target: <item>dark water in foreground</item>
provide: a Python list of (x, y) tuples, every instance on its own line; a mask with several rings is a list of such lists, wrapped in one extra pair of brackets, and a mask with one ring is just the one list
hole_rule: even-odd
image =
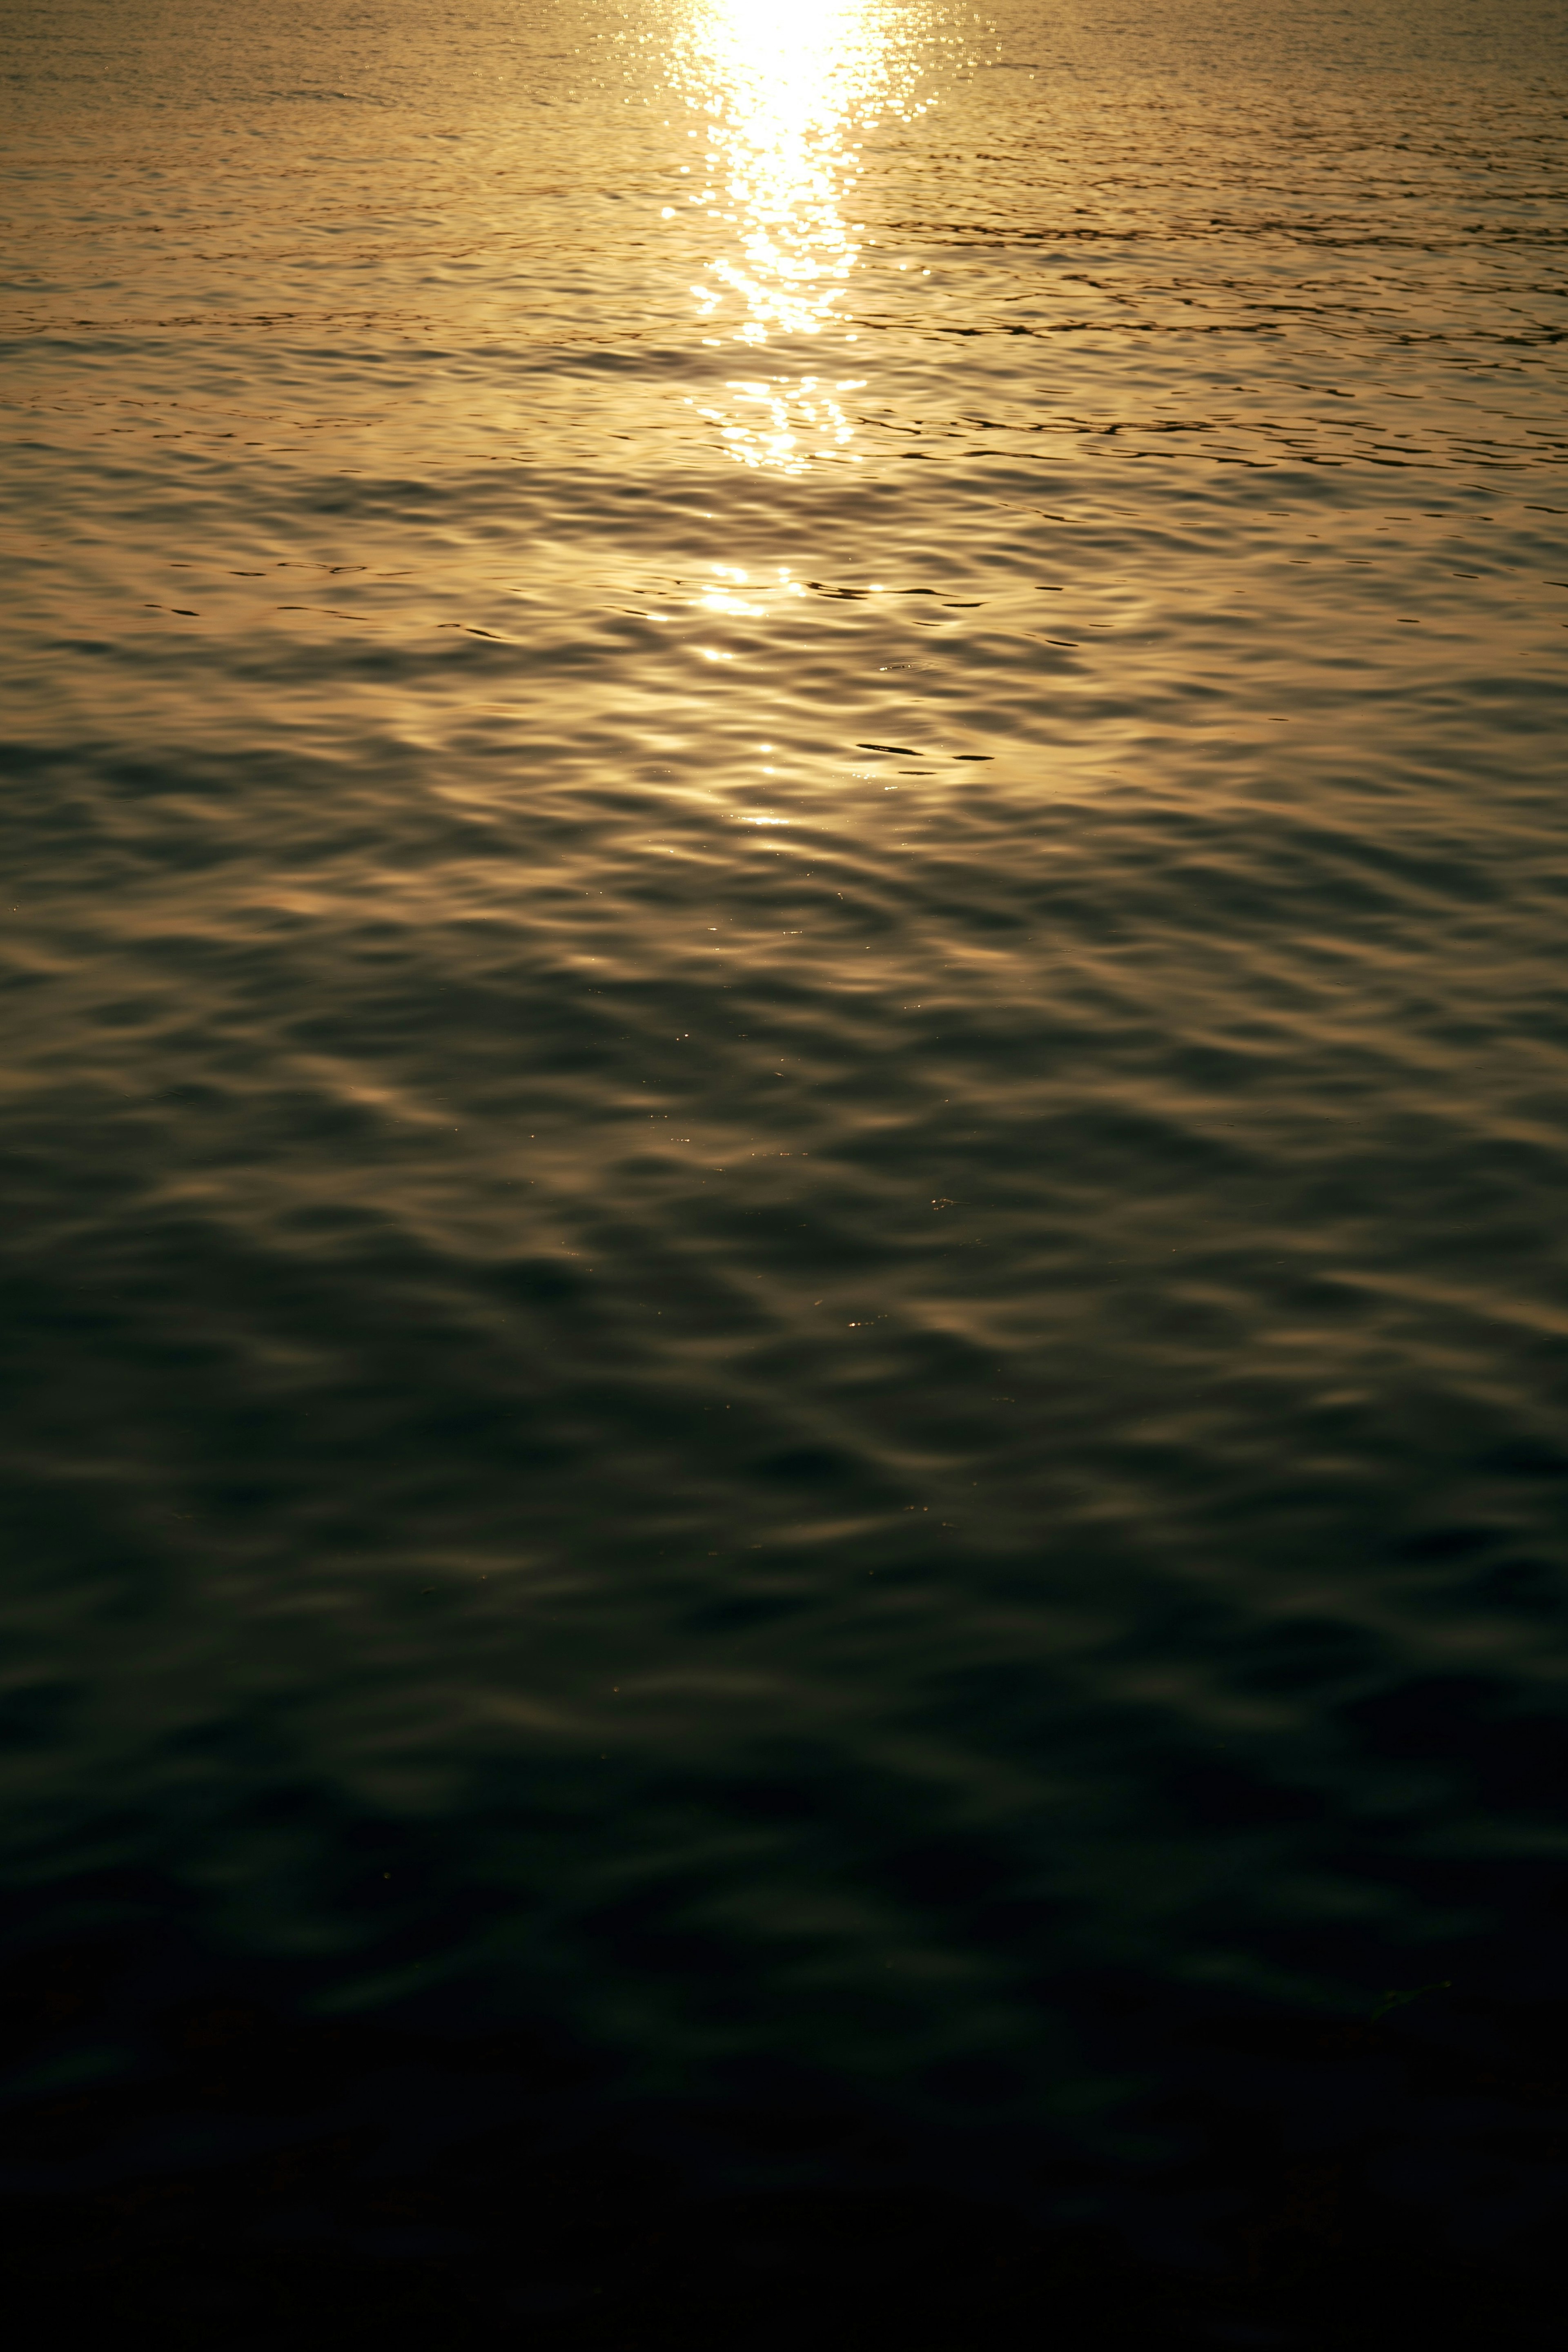
[(65, 0), (10, 17), (5, 969), (4, 1858), (10, 1895), (3, 2156), (16, 2277), (168, 2345), (751, 2346), (1105, 2342), (1387, 2345), (1441, 2308), (1466, 2341), (1533, 2342), (1568, 2185), (1568, 1537), (1563, 680), (1568, 604), (1563, 17), (1555, 7), (843, 5), (108, 6)]

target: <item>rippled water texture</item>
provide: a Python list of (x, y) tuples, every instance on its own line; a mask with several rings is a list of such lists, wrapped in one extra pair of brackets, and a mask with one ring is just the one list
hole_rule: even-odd
[[(1056, 2149), (1088, 2214), (1185, 2143), (1130, 2117), (1174, 2061), (1142, 2013), (1362, 2019), (1389, 1988), (1518, 2000), (1560, 1999), (1565, 1723), (1563, 666), (1568, 624), (1563, 16), (1551, 5), (896, 5), (872, 1), (203, 6), (55, 0), (12, 12), (5, 837), (6, 1539), (5, 1844), (26, 1952), (174, 1919), (215, 1964), (280, 1968), (304, 2015), (555, 2021), (659, 2112), (798, 2074), (895, 2111), (977, 2176), (976, 2118)], [(1542, 2221), (1517, 2169), (1434, 2171), (1432, 2112), (1384, 2129), (1384, 2184), (1483, 2253)], [(26, 2060), (23, 2100), (139, 2078), (135, 2020)], [(1224, 2200), (1169, 2225), (1190, 2253)]]

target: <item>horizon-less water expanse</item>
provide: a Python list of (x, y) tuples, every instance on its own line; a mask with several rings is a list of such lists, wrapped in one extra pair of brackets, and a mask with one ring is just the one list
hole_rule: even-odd
[(1553, 5), (703, 0), (268, 0), (255, 8), (24, 0), (8, 19), (5, 761), (5, 1870), (10, 1894), (5, 2171), (25, 2260), (186, 2342), (272, 2346), (397, 2280), (436, 2343), (773, 2345), (917, 2284), (944, 2344), (1008, 2281), (1159, 2276), (1195, 2342), (1324, 2343), (1302, 2312), (1385, 2257), (1475, 2284), (1550, 2273), (1568, 2126), (1568, 1662), (1564, 655), (1568, 653), (1563, 15)]

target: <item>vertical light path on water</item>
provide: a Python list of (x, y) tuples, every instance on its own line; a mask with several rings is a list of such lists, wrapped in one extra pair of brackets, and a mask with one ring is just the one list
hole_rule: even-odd
[[(642, 2095), (712, 2103), (809, 2069), (942, 2135), (1017, 2130), (1131, 2178), (1167, 2145), (1125, 2118), (1181, 2040), (1128, 2016), (1363, 2014), (1388, 1986), (1544, 1981), (1563, 1838), (1564, 873), (1563, 57), (1551, 8), (936, 5), (267, 6), (248, 16), (69, 0), (17, 17), (6, 350), (5, 1048), (6, 1854), (31, 1939), (180, 1930), (224, 1965), (277, 1965), (302, 2011), (564, 2020)], [(145, 2063), (132, 2023), (62, 2056), (103, 2097)], [(1484, 2238), (1486, 2197), (1432, 2195)]]

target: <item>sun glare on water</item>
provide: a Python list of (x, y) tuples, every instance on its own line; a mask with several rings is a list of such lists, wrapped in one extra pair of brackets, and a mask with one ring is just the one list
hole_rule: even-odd
[(916, 111), (896, 31), (898, 16), (879, 0), (713, 0), (693, 15), (680, 65), (684, 95), (707, 125), (706, 145), (693, 140), (692, 196), (714, 230), (709, 262), (692, 289), (705, 344), (739, 344), (761, 355), (771, 344), (826, 338), (833, 348), (812, 358), (809, 373), (764, 371), (728, 384), (724, 408), (696, 404), (720, 425), (733, 457), (751, 466), (801, 473), (827, 455), (846, 456), (854, 433), (836, 394), (852, 387), (835, 376), (858, 359), (849, 287), (867, 236), (856, 207), (864, 139), (881, 123)]

